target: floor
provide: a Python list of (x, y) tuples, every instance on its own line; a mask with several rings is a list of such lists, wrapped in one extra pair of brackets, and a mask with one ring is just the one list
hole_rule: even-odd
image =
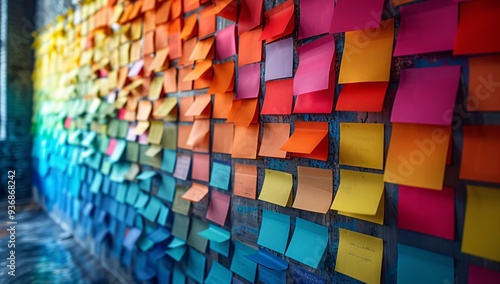
[[(17, 283), (21, 284), (48, 283), (62, 284), (67, 283), (78, 284), (111, 283), (123, 283), (110, 274), (68, 234), (57, 225), (45, 212), (35, 205), (29, 204), (21, 209), (17, 208), (16, 221), (17, 221), (15, 247), (16, 266), (15, 277), (7, 275), (8, 270), (7, 263), (9, 255), (7, 225), (6, 214), (0, 214), (0, 283)], [(0, 208), (5, 211), (6, 206)]]

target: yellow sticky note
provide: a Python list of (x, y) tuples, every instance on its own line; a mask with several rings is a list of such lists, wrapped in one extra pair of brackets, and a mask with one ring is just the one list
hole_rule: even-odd
[(163, 121), (151, 121), (150, 129), (148, 135), (148, 142), (152, 144), (160, 144), (162, 138), (164, 126), (163, 125)]
[(153, 113), (154, 116), (162, 117), (162, 118), (167, 116), (177, 105), (177, 98), (175, 97), (166, 97), (165, 99), (164, 97), (161, 104)]
[(384, 199), (384, 195), (382, 195), (377, 211), (375, 215), (368, 215), (352, 213), (338, 211), (338, 214), (345, 216), (354, 218), (374, 223), (382, 225), (384, 224), (385, 204)]
[(384, 186), (383, 175), (365, 172), (362, 172), (340, 169), (340, 184), (331, 207), (331, 209), (350, 213), (369, 215), (375, 215), (379, 207), (380, 200), (383, 194)]
[(292, 191), (293, 183), (293, 179), (291, 174), (284, 172), (266, 169), (264, 181), (261, 192), (258, 199), (264, 201), (279, 205), (285, 207), (291, 205), (292, 197), (293, 193)]
[(335, 271), (339, 272), (366, 283), (380, 283), (383, 251), (383, 240), (378, 238), (367, 235), (354, 232), (340, 228), (339, 246), (336, 263)]
[(138, 135), (142, 135), (148, 129), (150, 125), (149, 121), (138, 121), (136, 126), (134, 130), (134, 134)]
[(467, 185), (467, 199), (462, 247), (462, 252), (477, 256), (498, 262), (500, 262), (500, 246), (497, 244), (500, 239), (500, 226), (497, 224), (500, 219), (500, 189), (487, 187)]
[(384, 137), (384, 124), (380, 123), (340, 123), (340, 145), (339, 164), (346, 165), (377, 169), (383, 169)]
[(152, 100), (155, 100), (159, 98), (162, 94), (163, 88), (163, 76), (157, 76), (153, 78), (153, 79), (150, 86), (149, 94), (148, 98)]

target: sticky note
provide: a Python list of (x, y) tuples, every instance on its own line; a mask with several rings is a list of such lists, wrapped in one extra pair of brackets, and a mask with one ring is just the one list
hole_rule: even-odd
[(258, 98), (253, 99), (249, 99), (233, 100), (230, 111), (229, 111), (226, 122), (233, 122), (235, 126), (248, 126), (252, 123), (257, 123), (258, 109)]
[(230, 270), (236, 274), (240, 276), (246, 280), (253, 283), (255, 281), (255, 277), (257, 270), (257, 264), (244, 256), (250, 255), (256, 253), (256, 250), (238, 241), (234, 241), (234, 247), (235, 247), (232, 259)]
[(218, 153), (231, 154), (232, 150), (233, 141), (234, 135), (234, 125), (231, 123), (214, 123), (213, 126), (212, 152)]
[(468, 91), (468, 95), (466, 103), (467, 111), (500, 111), (500, 88), (493, 83), (500, 81), (500, 56), (485, 56), (483, 57), (475, 57), (469, 58), (469, 68)]
[(291, 205), (293, 197), (293, 193), (292, 189), (293, 185), (293, 178), (291, 174), (284, 172), (267, 169), (266, 168), (264, 182), (258, 199), (264, 201), (285, 207)]
[(386, 167), (384, 175), (384, 181), (387, 182), (411, 186), (442, 190), (447, 153), (451, 131), (451, 127), (441, 127), (433, 125), (426, 125), (399, 123), (393, 123), (390, 143), (386, 161)]
[(492, 125), (472, 126), (466, 125), (463, 129), (464, 140), (463, 145), (462, 157), (460, 169), (460, 179), (472, 180), (496, 183), (500, 183), (500, 176), (497, 171), (500, 167), (500, 150), (497, 145), (500, 141), (500, 126), (496, 125)]
[[(181, 261), (181, 260), (184, 256), (186, 252), (187, 247), (185, 241), (176, 237), (174, 237), (168, 246), (168, 247), (165, 251), (165, 253), (177, 261)], [(176, 275), (175, 269), (174, 271), (174, 279), (176, 278), (175, 273)], [(181, 275), (185, 277), (184, 273)]]
[(468, 283), (471, 284), (496, 284), (500, 278), (500, 272), (498, 272), (472, 265), (469, 265), (469, 272)]
[(207, 182), (209, 181), (210, 163), (210, 157), (208, 154), (194, 153), (193, 152), (192, 167), (192, 174), (191, 179), (196, 180)]
[[(340, 69), (339, 80), (340, 84), (348, 83), (371, 82), (384, 82), (389, 81), (394, 35), (394, 19), (390, 19), (381, 22), (380, 28), (376, 32), (364, 30), (358, 31), (346, 32), (345, 41)], [(366, 40), (367, 34), (373, 35)], [(376, 3), (381, 1), (372, 1)], [(332, 17), (335, 19), (335, 15)]]
[(206, 215), (207, 220), (212, 221), (224, 227), (227, 216), (230, 204), (230, 196), (219, 192), (213, 189), (211, 192), (210, 203)]
[(183, 195), (181, 197), (192, 202), (198, 202), (206, 196), (208, 192), (208, 187), (205, 185), (194, 182), (193, 182), (191, 186), (187, 192)]
[(270, 281), (263, 281), (270, 283), (281, 283), (282, 281), (281, 277), (277, 277), (282, 275), (279, 273), (274, 274), (272, 271), (279, 272), (286, 272), (288, 265), (287, 261), (271, 253), (264, 249), (259, 248), (258, 252), (253, 254), (246, 255), (245, 257), (258, 264), (261, 265), (259, 269), (261, 270), (260, 272), (262, 275), (262, 269), (267, 268), (265, 279), (266, 280), (270, 279), (274, 281), (268, 282)]
[(230, 110), (231, 109), (234, 95), (232, 92), (226, 92), (228, 93), (215, 94), (214, 99), (214, 104), (212, 118), (216, 118), (225, 119), (227, 118)]
[(356, 83), (344, 84), (341, 90), (335, 109), (337, 111), (347, 111), (370, 112), (382, 112), (384, 99), (388, 86), (388, 82), (366, 82), (362, 83)]
[(148, 142), (152, 144), (160, 144), (162, 137), (164, 128), (163, 121), (157, 121), (153, 120), (151, 121), (150, 122), (150, 126), (148, 134)]
[(167, 172), (169, 173), (173, 173), (175, 168), (176, 158), (176, 156), (177, 154), (175, 150), (165, 149), (163, 149), (163, 156), (161, 168), (162, 170)]
[(156, 198), (152, 197), (151, 197), (147, 206), (145, 210), (144, 211), (143, 216), (148, 220), (154, 223), (155, 222), (156, 222), (157, 217), (160, 212), (162, 204), (160, 200)]
[(213, 260), (211, 269), (204, 283), (209, 284), (231, 284), (232, 282), (232, 272), (228, 269), (215, 260), (214, 262)]
[(259, 156), (271, 157), (278, 158), (286, 158), (286, 151), (280, 150), (281, 146), (289, 139), (290, 131), (290, 124), (286, 123), (263, 123), (263, 129), (264, 133), (261, 144), (259, 152)]
[(235, 164), (234, 169), (234, 179), (233, 194), (237, 196), (244, 197), (251, 199), (255, 199), (256, 197), (257, 171), (257, 167), (252, 165)]
[(163, 93), (163, 76), (155, 76), (152, 81), (149, 89), (149, 93), (148, 98), (152, 100), (155, 100), (159, 98)]
[(315, 122), (295, 121), (295, 130), (286, 143), (284, 143), (280, 149), (281, 150), (294, 153), (295, 156), (300, 157), (315, 159), (326, 161), (328, 157), (328, 122)]
[(467, 185), (467, 197), (465, 215), (464, 229), (462, 243), (462, 252), (491, 260), (498, 262), (500, 261), (500, 249), (497, 245), (500, 234), (500, 227), (496, 225), (492, 225), (488, 220), (497, 220), (500, 216), (500, 191), (496, 188)]
[(138, 122), (134, 129), (134, 134), (139, 136), (144, 134), (146, 132), (150, 125), (150, 122), (146, 121), (138, 121)]
[(365, 172), (360, 172), (340, 169), (340, 184), (333, 202), (331, 208), (338, 211), (343, 212), (353, 213), (367, 215), (375, 215), (377, 212), (384, 188), (383, 175)]
[(194, 121), (190, 134), (186, 143), (187, 145), (195, 147), (196, 146), (200, 146), (209, 133), (210, 131), (210, 120), (208, 119), (198, 119)]
[(208, 36), (209, 35), (214, 33), (216, 29), (216, 20), (215, 15), (207, 13), (211, 9), (207, 8), (200, 11), (198, 30), (198, 37), (200, 38), (204, 38)]
[(327, 213), (330, 207), (333, 194), (333, 175), (332, 170), (299, 166), (297, 167), (298, 175), (298, 179), (297, 194), (292, 207), (298, 209), (314, 212), (325, 214)]
[(123, 242), (123, 246), (129, 250), (131, 250), (133, 249), (135, 244), (139, 238), (141, 236), (142, 232), (139, 228), (131, 228), (126, 235)]
[(296, 71), (293, 83), (293, 91), (294, 95), (299, 95), (313, 92), (328, 89), (330, 85), (330, 71), (335, 52), (335, 43), (333, 37), (328, 35), (296, 48), (299, 58), (299, 65)]
[(310, 1), (300, 1), (300, 13), (299, 34), (298, 38), (302, 39), (319, 35), (329, 32), (332, 19), (332, 16), (334, 12), (334, 2), (327, 0), (314, 0)]
[(443, 255), (428, 251), (400, 244), (398, 244), (398, 264), (397, 279), (398, 283), (454, 283), (454, 262), (452, 257)]
[[(187, 140), (188, 140), (192, 130), (193, 125), (191, 124), (187, 124), (189, 125), (178, 125), (178, 126), (177, 147), (181, 149), (192, 150), (193, 150), (193, 146), (187, 144)], [(203, 140), (203, 136), (199, 141), (201, 143)]]
[(285, 255), (311, 267), (317, 269), (327, 246), (328, 240), (328, 228), (306, 220), (296, 217), (296, 223), (295, 230)]
[(354, 232), (340, 228), (339, 247), (336, 262), (335, 271), (339, 272), (366, 283), (380, 283), (380, 279), (382, 266), (383, 244), (383, 240), (378, 238), (367, 235)]
[(286, 39), (267, 44), (265, 46), (266, 55), (265, 64), (265, 79), (266, 81), (285, 78), (292, 77), (293, 67), (293, 38), (290, 37)]
[(209, 89), (208, 93), (211, 94), (221, 93), (225, 93), (228, 91), (232, 91), (234, 83), (233, 81), (234, 73), (234, 61), (229, 61), (219, 64), (214, 64), (213, 67), (214, 73), (214, 77)]
[(231, 175), (231, 165), (223, 162), (214, 161), (212, 165), (212, 170), (210, 178), (210, 186), (225, 190), (229, 190), (230, 179)]
[(368, 168), (378, 169), (383, 170), (384, 139), (384, 123), (340, 123), (340, 143), (339, 164), (346, 165)]
[(193, 279), (199, 283), (203, 283), (203, 282), (205, 278), (205, 271), (206, 257), (202, 254), (201, 254), (194, 249), (193, 248), (189, 248), (188, 253), (186, 273), (186, 275)]
[(280, 253), (284, 254), (287, 246), (288, 241), (288, 237), (290, 229), (290, 216), (283, 214), (263, 209), (262, 212), (262, 220), (258, 239), (257, 244)]
[(238, 21), (238, 31), (240, 34), (251, 30), (261, 24), (261, 17), (263, 6), (263, 0), (242, 0), (240, 4), (240, 8), (241, 10), (240, 15)]
[(216, 51), (216, 57), (219, 61), (227, 58), (236, 54), (235, 30), (236, 26), (237, 25), (233, 24), (217, 32), (215, 41)]
[(182, 180), (186, 180), (188, 176), (191, 162), (191, 156), (186, 154), (178, 154), (175, 169), (173, 176)]
[(115, 147), (114, 148), (109, 158), (111, 163), (113, 163), (119, 161), (121, 157), (122, 156), (126, 146), (126, 142), (123, 140), (114, 140), (114, 139), (110, 141), (116, 141)]
[(174, 198), (175, 190), (175, 180), (176, 179), (171, 176), (167, 175), (162, 175), (162, 182), (160, 188), (158, 189), (157, 196), (158, 197), (164, 200), (171, 202), (173, 202)]
[(170, 93), (177, 92), (177, 85), (176, 81), (177, 75), (177, 70), (174, 66), (173, 68), (168, 68), (168, 69), (164, 71), (164, 92), (166, 93)]
[(263, 106), (261, 111), (261, 115), (290, 115), (292, 110), (293, 94), (293, 79), (287, 79), (283, 80), (268, 81), (266, 82), (265, 93)]
[(333, 107), (335, 89), (334, 78), (335, 69), (333, 67), (330, 72), (330, 81), (328, 89), (316, 91), (309, 93), (305, 93), (300, 95), (296, 97), (295, 104), (293, 110), (293, 114), (331, 114)]
[(265, 12), (266, 23), (265, 25), (260, 39), (263, 40), (265, 39), (267, 43), (271, 42), (280, 38), (288, 35), (292, 33), (294, 29), (295, 20), (294, 13), (294, 1), (288, 0), (281, 4)]
[(188, 236), (190, 221), (190, 217), (179, 214), (174, 214), (174, 218), (172, 230), (172, 234), (180, 239), (184, 241), (186, 241)]
[(238, 54), (238, 66), (242, 66), (248, 64), (260, 62), (262, 59), (262, 42), (260, 38), (262, 31), (261, 27), (247, 32), (241, 33), (239, 37)]
[(181, 186), (177, 186), (175, 189), (175, 197), (173, 201), (172, 210), (173, 212), (187, 216), (189, 212), (191, 206), (191, 202), (188, 200), (182, 198), (182, 196), (187, 192), (188, 188)]
[(404, 6), (400, 8), (400, 26), (394, 52), (394, 56), (400, 56), (452, 50), (454, 45), (455, 37), (457, 31), (458, 15), (458, 3), (446, 3), (429, 2), (425, 3), (420, 3), (413, 5)]
[(191, 71), (191, 66), (187, 66), (185, 67), (178, 68), (178, 70), (177, 87), (178, 91), (188, 91), (192, 90), (193, 86), (193, 81), (188, 79), (187, 76)]
[(191, 81), (196, 80), (203, 76), (205, 74), (211, 69), (212, 65), (212, 61), (210, 60), (202, 60), (204, 61), (200, 61), (196, 62), (195, 66), (183, 79), (183, 81)]
[(248, 126), (235, 126), (235, 130), (231, 155), (232, 158), (238, 158), (255, 159), (257, 155), (257, 147), (259, 136), (259, 124), (252, 124)]
[(229, 251), (231, 234), (227, 231), (212, 224), (209, 224), (209, 227), (205, 230), (198, 233), (202, 237), (210, 241), (210, 249), (227, 257), (229, 256)]
[(152, 109), (152, 103), (148, 100), (140, 100), (138, 104), (137, 115), (137, 120), (141, 120), (145, 121), (148, 120)]
[(356, 0), (352, 1), (348, 0), (339, 0), (334, 11), (330, 28), (330, 33), (336, 33), (377, 28), (383, 25), (380, 23), (382, 14), (384, 1), (382, 0)]
[(161, 145), (164, 148), (172, 150), (177, 150), (177, 126), (175, 125), (164, 125), (164, 134), (162, 137)]
[(260, 63), (255, 63), (257, 64), (252, 64), (238, 67), (238, 81), (236, 95), (236, 99), (250, 99), (259, 97), (260, 87), (260, 71), (261, 67)]
[(460, 55), (484, 53), (494, 53), (500, 51), (500, 39), (490, 36), (496, 33), (500, 27), (500, 21), (497, 16), (500, 12), (500, 2), (493, 0), (481, 0), (460, 4), (460, 19), (454, 45), (453, 55)]
[[(400, 185), (398, 192), (398, 207), (397, 224), (399, 228), (436, 236), (452, 240), (454, 239), (454, 228), (455, 220), (454, 215), (455, 211), (454, 202), (454, 189), (450, 187), (445, 187), (440, 191), (426, 189)], [(422, 210), (422, 206), (425, 206), (425, 210)]]
[[(425, 68), (417, 68), (405, 69), (401, 71), (401, 77), (391, 116), (391, 122), (432, 124), (437, 125), (451, 125), (453, 112), (460, 79), (460, 66), (445, 66)], [(420, 110), (426, 109), (425, 113)]]
[(198, 41), (189, 58), (189, 60), (202, 60), (209, 59), (211, 58), (207, 58), (212, 48), (215, 41), (215, 37), (208, 37), (208, 38)]
[(205, 222), (193, 217), (192, 219), (191, 217), (191, 225), (187, 241), (187, 244), (191, 247), (197, 249), (200, 253), (205, 253), (208, 242), (205, 238), (201, 237), (198, 233), (203, 231), (207, 229), (209, 225)]

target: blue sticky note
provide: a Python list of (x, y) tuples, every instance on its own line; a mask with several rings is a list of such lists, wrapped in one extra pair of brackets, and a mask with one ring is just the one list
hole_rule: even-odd
[(129, 206), (127, 210), (126, 220), (125, 221), (128, 226), (133, 226), (135, 222), (136, 215), (136, 211), (133, 207)]
[(152, 279), (156, 274), (156, 271), (151, 268), (153, 266), (148, 263), (147, 255), (146, 257), (146, 255), (142, 253), (138, 253), (136, 257), (135, 265), (134, 269), (134, 273), (137, 279), (141, 281), (144, 281)]
[(124, 204), (118, 203), (117, 216), (116, 216), (119, 221), (121, 222), (125, 222), (126, 218), (127, 210), (127, 206)]
[(288, 262), (261, 248), (259, 248), (258, 252), (253, 254), (246, 255), (245, 257), (254, 262), (261, 265), (273, 270), (287, 270), (288, 266)]
[(99, 193), (103, 180), (103, 176), (100, 172), (96, 172), (94, 176), (94, 178), (90, 188), (91, 192), (96, 194)]
[(144, 180), (152, 178), (155, 174), (156, 176), (156, 172), (152, 171), (146, 171), (144, 172), (143, 172), (136, 177), (136, 179), (140, 180)]
[(155, 243), (159, 243), (164, 241), (168, 239), (171, 235), (171, 231), (166, 228), (162, 227), (160, 227), (148, 235), (148, 238)]
[(148, 255), (152, 260), (157, 261), (164, 257), (164, 256), (166, 253), (166, 246), (163, 244), (158, 244), (153, 247), (153, 248), (148, 254)]
[(163, 158), (161, 168), (164, 171), (169, 173), (173, 173), (174, 172), (177, 154), (177, 151), (168, 149), (164, 149), (163, 152)]
[(161, 201), (158, 199), (154, 197), (151, 197), (147, 206), (145, 210), (144, 211), (143, 216), (148, 220), (154, 223), (155, 222), (156, 222), (157, 217), (160, 212), (162, 205)]
[(185, 284), (186, 282), (186, 276), (182, 269), (178, 266), (180, 265), (175, 265), (173, 271), (172, 284)]
[(227, 257), (229, 256), (230, 236), (231, 238), (230, 232), (227, 231), (212, 224), (209, 224), (209, 228), (197, 234), (210, 241), (210, 249), (211, 249)]
[(189, 248), (188, 253), (188, 258), (187, 262), (186, 275), (188, 276), (199, 283), (203, 283), (203, 282), (205, 278), (205, 269), (206, 257), (202, 254), (198, 252), (194, 249), (193, 248)]
[(170, 243), (169, 243), (168, 247), (165, 252), (168, 255), (178, 262), (182, 259), (186, 251), (186, 245), (185, 241), (178, 238), (174, 237)]
[(415, 283), (454, 283), (454, 261), (452, 257), (443, 255), (420, 249), (400, 244), (398, 244), (398, 259), (397, 282), (410, 284)]
[(165, 226), (167, 222), (170, 210), (167, 206), (163, 205), (162, 206), (160, 212), (158, 216), (157, 223), (163, 226)]
[(231, 166), (228, 164), (220, 162), (214, 162), (212, 166), (211, 176), (210, 181), (210, 186), (216, 187), (221, 189), (228, 190), (229, 188), (230, 179), (231, 173)]
[[(267, 268), (264, 266), (260, 266), (259, 271), (259, 281), (265, 284), (286, 284), (286, 270), (281, 271), (279, 270), (275, 270)], [(301, 282), (297, 282), (295, 283), (299, 283)]]
[(171, 202), (173, 202), (175, 194), (176, 182), (175, 178), (171, 176), (166, 175), (162, 175), (162, 180), (161, 187), (158, 189), (157, 196), (158, 197), (164, 200)]
[(129, 250), (132, 250), (135, 244), (139, 238), (141, 236), (142, 232), (140, 229), (136, 228), (131, 228), (133, 229), (130, 229), (123, 242), (123, 246)]
[(278, 252), (280, 253), (284, 253), (287, 245), (290, 228), (290, 216), (283, 214), (263, 209), (263, 216), (259, 235), (257, 244)]
[(171, 282), (172, 273), (172, 269), (168, 267), (166, 267), (160, 263), (158, 266), (157, 279), (157, 283), (166, 284), (170, 284)]
[(72, 216), (73, 220), (77, 222), (79, 220), (79, 216), (81, 209), (81, 203), (77, 198), (73, 199), (73, 205)]
[(311, 267), (317, 269), (325, 251), (328, 240), (328, 228), (298, 217), (297, 216), (295, 230), (285, 255)]
[(126, 183), (120, 183), (117, 190), (115, 198), (117, 202), (124, 203), (125, 201), (126, 196), (127, 192), (127, 187), (128, 187)]
[(126, 197), (125, 202), (130, 205), (134, 205), (136, 201), (139, 194), (139, 189), (138, 184), (134, 183), (130, 183), (128, 187), (127, 193)]
[(85, 216), (90, 216), (94, 207), (92, 203), (90, 203), (90, 202), (86, 204), (83, 210), (82, 214)]
[(212, 265), (212, 266), (208, 275), (205, 281), (205, 284), (231, 284), (232, 278), (232, 272), (218, 262), (213, 260)]
[(141, 236), (137, 242), (139, 248), (144, 252), (149, 251), (155, 245), (154, 242), (153, 242), (147, 238), (147, 234), (146, 236), (145, 234)]
[(137, 208), (144, 208), (144, 207), (147, 203), (149, 199), (149, 195), (145, 193), (141, 192), (139, 192), (138, 197), (135, 203), (134, 207)]
[(245, 257), (248, 255), (256, 253), (256, 250), (238, 241), (234, 241), (235, 248), (231, 264), (230, 269), (233, 272), (252, 283), (256, 280), (255, 279), (257, 269), (257, 265), (258, 264)]

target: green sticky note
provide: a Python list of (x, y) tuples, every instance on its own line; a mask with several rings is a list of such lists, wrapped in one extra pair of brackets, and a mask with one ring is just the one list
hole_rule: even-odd
[(99, 170), (101, 163), (103, 155), (100, 153), (96, 152), (87, 158), (86, 163), (89, 167), (95, 170)]
[(102, 135), (100, 135), (98, 141), (98, 147), (99, 145), (98, 151), (101, 153), (105, 154), (107, 151), (107, 150), (109, 143), (110, 139), (106, 136)]
[(288, 238), (290, 229), (290, 216), (275, 212), (262, 209), (263, 215), (259, 236), (257, 244), (283, 254), (285, 252), (286, 246), (288, 242)]
[(125, 181), (125, 176), (128, 172), (130, 168), (130, 164), (126, 163), (114, 163), (116, 164), (112, 164), (110, 179), (112, 181), (120, 183)]
[(107, 131), (107, 135), (112, 138), (116, 138), (118, 136), (119, 124), (119, 120), (115, 119), (114, 119), (109, 122)]
[(139, 163), (151, 166), (152, 167), (160, 169), (161, 168), (162, 160), (162, 152), (158, 153), (157, 155), (153, 157), (149, 157), (146, 153), (150, 146), (148, 145), (139, 145)]
[(206, 257), (202, 254), (198, 253), (195, 249), (191, 248), (189, 248), (188, 253), (188, 258), (187, 262), (186, 275), (190, 277), (196, 281), (200, 283), (203, 283), (205, 274), (205, 267)]
[(134, 205), (138, 197), (139, 193), (139, 189), (138, 184), (134, 183), (130, 183), (128, 187), (127, 194), (125, 202), (130, 205)]
[(216, 187), (221, 189), (228, 190), (229, 188), (230, 179), (231, 173), (231, 166), (227, 164), (219, 162), (214, 162), (212, 166), (212, 169), (210, 181), (210, 186)]
[(118, 131), (116, 137), (118, 138), (125, 139), (127, 135), (129, 126), (129, 123), (127, 121), (121, 120), (119, 122)]
[(162, 183), (159, 189), (158, 188), (157, 197), (158, 197), (169, 202), (174, 202), (176, 181), (174, 177), (166, 175), (162, 175)]
[(177, 125), (168, 124), (164, 126), (164, 129), (161, 144), (163, 148), (166, 148), (172, 150), (177, 150)]
[(172, 232), (173, 235), (185, 241), (187, 240), (189, 230), (190, 218), (190, 217), (179, 214), (175, 214), (174, 217)]
[(189, 212), (191, 206), (191, 202), (180, 197), (188, 190), (188, 188), (181, 186), (177, 186), (175, 192), (175, 197), (173, 202), (172, 211), (186, 216), (190, 213)]
[(208, 224), (207, 223), (196, 218), (191, 218), (191, 227), (189, 233), (188, 239), (187, 240), (187, 244), (192, 247), (203, 253), (205, 253), (208, 241), (204, 238), (199, 235), (198, 233), (203, 231), (207, 229), (208, 228)]
[(298, 217), (297, 216), (295, 230), (285, 255), (315, 269), (317, 269), (324, 253), (328, 242), (328, 228)]
[(139, 144), (135, 142), (127, 142), (126, 151), (126, 160), (132, 162), (138, 162), (139, 152)]
[(99, 193), (103, 180), (103, 175), (99, 172), (95, 172), (94, 178), (90, 188), (91, 192), (96, 194)]
[(126, 198), (127, 190), (128, 187), (126, 183), (120, 183), (118, 186), (116, 194), (115, 199), (117, 202), (124, 203)]
[(107, 175), (109, 175), (111, 171), (111, 168), (112, 164), (109, 159), (108, 157), (104, 157), (102, 161), (101, 168), (100, 170), (102, 174)]
[(151, 197), (147, 206), (143, 214), (144, 217), (148, 220), (154, 223), (155, 222), (156, 222), (157, 217), (160, 212), (160, 211), (162, 204), (160, 200), (154, 197)]
[(209, 224), (209, 228), (199, 233), (200, 236), (210, 241), (210, 249), (223, 255), (228, 257), (229, 253), (230, 239), (230, 232), (227, 231), (212, 224)]
[(254, 284), (257, 268), (257, 264), (244, 256), (248, 255), (255, 254), (256, 250), (238, 241), (234, 241), (235, 248), (232, 259), (230, 270), (250, 282)]
[(172, 279), (172, 284), (185, 284), (186, 282), (186, 278), (184, 273), (181, 269), (179, 264), (178, 263), (174, 265), (174, 269)]
[(163, 157), (161, 169), (169, 173), (173, 173), (174, 172), (177, 154), (177, 153), (175, 150), (165, 149), (163, 151)]
[(232, 272), (228, 269), (216, 261), (214, 261), (213, 260), (211, 269), (207, 278), (205, 281), (205, 284), (231, 284), (232, 282)]

